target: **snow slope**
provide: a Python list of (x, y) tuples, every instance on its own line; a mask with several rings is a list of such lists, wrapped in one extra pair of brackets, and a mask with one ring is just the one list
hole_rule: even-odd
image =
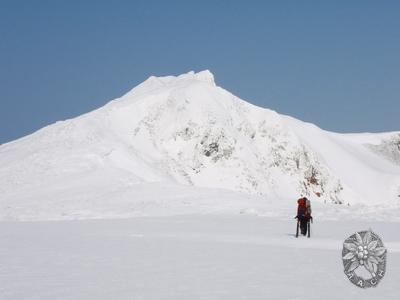
[[(400, 132), (377, 134), (339, 134), (325, 131), (313, 125), (247, 103), (216, 85), (212, 74), (208, 70), (197, 73), (191, 72), (179, 76), (151, 77), (121, 97), (96, 110), (73, 119), (55, 123), (23, 138), (0, 146), (0, 219), (48, 219), (129, 216), (160, 212), (177, 213), (191, 211), (204, 212), (202, 204), (220, 211), (231, 211), (231, 202), (218, 194), (226, 193), (241, 203), (235, 209), (246, 209), (248, 201), (254, 201), (261, 211), (267, 212), (272, 200), (279, 204), (304, 194), (319, 203), (339, 203), (398, 208), (400, 201)], [(219, 189), (243, 192), (241, 194), (226, 192)]]

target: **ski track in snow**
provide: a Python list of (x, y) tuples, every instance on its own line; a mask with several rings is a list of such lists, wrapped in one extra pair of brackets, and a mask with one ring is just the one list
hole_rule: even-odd
[[(298, 248), (318, 249), (325, 250), (333, 250), (337, 251), (342, 249), (343, 242), (342, 240), (322, 239), (317, 239), (313, 238), (306, 242), (299, 242), (295, 240), (285, 240), (279, 237), (274, 238), (262, 236), (232, 235), (195, 234), (191, 234), (190, 236), (181, 234), (165, 234), (161, 235), (153, 234), (132, 234), (127, 236), (128, 237), (136, 238), (159, 239), (186, 240), (188, 241), (201, 242), (224, 243), (262, 245), (268, 245), (281, 247)], [(388, 243), (384, 243), (389, 252), (393, 253), (400, 252), (400, 243), (396, 242), (392, 242)], [(308, 239), (307, 237), (299, 236), (299, 239)], [(294, 234), (288, 234), (288, 236), (294, 236)]]

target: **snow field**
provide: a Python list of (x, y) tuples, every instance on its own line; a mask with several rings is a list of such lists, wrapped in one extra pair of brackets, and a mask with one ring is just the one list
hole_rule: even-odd
[[(399, 224), (386, 222), (344, 221), (321, 221), (312, 225), (312, 238), (294, 238), (295, 221), (290, 222), (268, 217), (212, 215), (187, 215), (183, 216), (154, 217), (114, 220), (28, 222), (3, 222), (0, 231), (1, 248), (0, 299), (349, 299), (356, 297), (363, 299), (399, 299), (398, 283), (400, 279), (400, 240), (397, 233)], [(344, 239), (356, 231), (371, 228), (380, 235), (388, 249), (387, 273), (379, 286), (373, 289), (363, 290), (352, 285), (344, 275), (341, 257), (341, 249)]]

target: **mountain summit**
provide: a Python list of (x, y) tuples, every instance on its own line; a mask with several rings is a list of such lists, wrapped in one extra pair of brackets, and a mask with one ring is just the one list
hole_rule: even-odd
[(151, 77), (121, 97), (96, 110), (73, 119), (55, 123), (23, 138), (0, 146), (0, 168), (3, 217), (15, 209), (15, 202), (21, 207), (29, 201), (41, 206), (41, 199), (52, 197), (60, 207), (72, 199), (84, 207), (85, 203), (94, 199), (109, 199), (103, 201), (129, 201), (129, 191), (151, 183), (160, 184), (218, 188), (263, 195), (267, 198), (295, 199), (300, 195), (306, 195), (317, 201), (349, 204), (358, 203), (372, 204), (378, 201), (390, 205), (398, 204), (400, 192), (400, 133), (362, 134), (340, 134), (324, 131), (314, 125), (247, 103), (215, 84), (213, 74), (208, 70), (197, 73), (191, 72), (179, 76)]

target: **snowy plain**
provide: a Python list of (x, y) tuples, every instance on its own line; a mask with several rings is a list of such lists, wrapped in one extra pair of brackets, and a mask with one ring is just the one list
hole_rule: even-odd
[[(132, 201), (121, 202), (117, 205), (111, 201), (105, 203), (103, 198), (85, 205), (78, 201), (72, 201), (69, 206), (64, 204), (63, 215), (41, 215), (36, 202), (27, 207), (32, 217), (25, 211), (20, 212), (26, 217), (24, 221), (2, 221), (0, 228), (0, 299), (305, 299), (351, 299), (356, 296), (362, 299), (398, 299), (400, 294), (397, 288), (400, 277), (400, 260), (399, 211), (367, 205), (348, 206), (329, 203), (313, 203), (314, 219), (311, 229), (311, 238), (301, 237), (295, 238), (295, 199), (269, 201), (264, 197), (218, 189), (153, 185), (145, 186), (141, 185), (135, 188), (136, 194), (130, 194)], [(387, 273), (377, 288), (363, 290), (350, 283), (344, 274), (341, 256), (343, 240), (355, 232), (371, 229), (381, 237), (388, 250)], [(38, 221), (39, 216), (49, 221)], [(62, 205), (55, 200), (55, 206)]]
[[(1, 248), (0, 253), (0, 299), (305, 299), (399, 299), (398, 283), (400, 279), (400, 239), (398, 233), (399, 223), (372, 221), (324, 221), (316, 219), (312, 227), (312, 238), (294, 237), (295, 221), (275, 218), (246, 215), (217, 215), (209, 214), (154, 217), (140, 217), (126, 219), (30, 222), (2, 222), (0, 229)], [(365, 290), (356, 287), (350, 283), (343, 272), (341, 253), (343, 240), (354, 232), (371, 228), (380, 235), (388, 249), (388, 259), (386, 275), (377, 287)]]

